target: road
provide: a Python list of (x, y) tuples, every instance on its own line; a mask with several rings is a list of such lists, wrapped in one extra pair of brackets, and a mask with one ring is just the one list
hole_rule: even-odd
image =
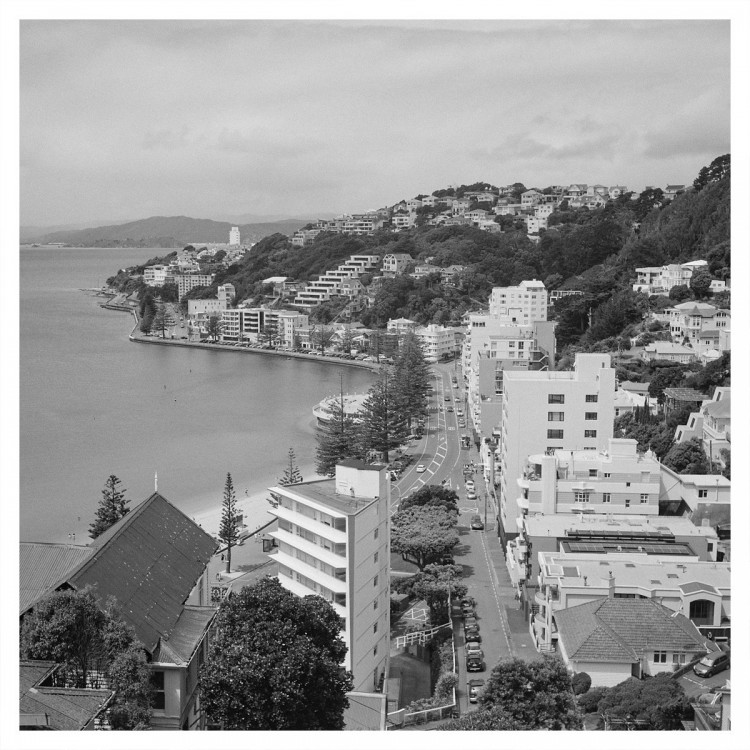
[(726, 670), (707, 678), (698, 677), (691, 671), (678, 678), (684, 689), (687, 696), (692, 699), (703, 693), (712, 692), (718, 687), (723, 686), (726, 682), (731, 680), (731, 670)]
[[(462, 388), (454, 388), (450, 382), (455, 369), (451, 364), (433, 366), (433, 392), (429, 404), (429, 415), (424, 436), (408, 450), (415, 457), (408, 469), (393, 486), (392, 512), (396, 511), (400, 500), (427, 483), (440, 485), (443, 480), (459, 495), (459, 544), (454, 553), (455, 562), (463, 566), (463, 579), (475, 600), (485, 664), (485, 672), (467, 674), (465, 667), (464, 637), (460, 618), (454, 621), (459, 680), (458, 697), (461, 714), (474, 708), (468, 703), (467, 680), (473, 678), (486, 679), (489, 672), (500, 659), (516, 655), (505, 608), (515, 608), (514, 591), (507, 577), (491, 518), (483, 531), (470, 529), (471, 516), (478, 515), (487, 520), (486, 489), (481, 471), (473, 474), (478, 499), (468, 501), (463, 473), (464, 464), (480, 461), (474, 445), (469, 449), (461, 449), (461, 434), (471, 434), (468, 414), (466, 428), (459, 428), (456, 410), (459, 406), (467, 414), (466, 397)], [(417, 473), (416, 468), (420, 463), (426, 466), (424, 473)]]

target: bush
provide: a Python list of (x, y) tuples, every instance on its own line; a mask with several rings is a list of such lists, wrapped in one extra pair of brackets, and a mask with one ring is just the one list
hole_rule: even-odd
[(588, 692), (591, 686), (592, 681), (590, 675), (584, 672), (573, 674), (571, 681), (572, 688), (575, 695), (582, 695)]
[(584, 713), (593, 713), (598, 712), (598, 707), (601, 700), (605, 697), (609, 690), (609, 688), (603, 687), (596, 687), (579, 696), (577, 700), (579, 706)]
[(449, 700), (452, 696), (452, 690), (458, 686), (458, 677), (455, 672), (445, 672), (439, 677), (435, 690), (435, 699), (440, 702)]

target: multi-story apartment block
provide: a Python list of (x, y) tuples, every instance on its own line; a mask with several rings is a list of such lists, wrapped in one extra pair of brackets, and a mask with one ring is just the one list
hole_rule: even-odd
[[(583, 511), (590, 513), (617, 513), (647, 515), (659, 515), (660, 475), (660, 463), (652, 453), (641, 454), (637, 453), (637, 440), (609, 438), (607, 450), (601, 451), (572, 451), (556, 450), (551, 454), (530, 454), (523, 473), (517, 480), (518, 491), (517, 504), (522, 513), (567, 513)], [(548, 419), (559, 420), (563, 412), (548, 412)]]
[(293, 303), (296, 306), (308, 311), (314, 307), (334, 296), (343, 295), (342, 286), (343, 279), (358, 279), (363, 273), (375, 270), (380, 264), (380, 257), (376, 255), (352, 255), (346, 263), (339, 265), (337, 269), (331, 270), (320, 276), (317, 280), (307, 284), (303, 290), (297, 293)]
[(166, 283), (166, 278), (169, 268), (168, 266), (162, 265), (156, 265), (152, 266), (144, 267), (143, 278), (144, 282), (146, 285), (155, 287), (162, 286)]
[(421, 344), (425, 357), (426, 361), (431, 362), (437, 362), (442, 359), (450, 357), (456, 353), (456, 339), (455, 332), (452, 328), (448, 328), (433, 324), (424, 327), (416, 328), (415, 333)]
[(234, 285), (228, 283), (217, 288), (217, 299), (188, 299), (188, 318), (194, 320), (201, 318), (205, 318), (213, 314), (220, 314), (231, 306), (234, 300), (236, 292)]
[(660, 512), (664, 514), (684, 516), (697, 526), (708, 526), (718, 531), (731, 522), (731, 481), (720, 474), (678, 474), (662, 464), (661, 468)]
[(707, 260), (696, 260), (687, 263), (679, 264), (669, 264), (657, 267), (641, 267), (635, 269), (638, 278), (632, 290), (652, 294), (667, 294), (674, 286), (683, 285), (689, 285), (694, 270), (707, 268)]
[(404, 213), (405, 214), (398, 213), (391, 216), (391, 224), (396, 230), (408, 229), (414, 226), (415, 220), (414, 214)]
[(221, 338), (225, 341), (244, 341), (257, 342), (261, 333), (265, 330), (271, 329), (277, 334), (276, 345), (291, 348), (300, 329), (308, 326), (309, 319), (308, 315), (295, 311), (281, 310), (260, 307), (258, 308), (246, 308), (226, 309), (221, 312), (222, 325)]
[(240, 231), (238, 227), (234, 226), (230, 229), (229, 236), (229, 246), (238, 246), (241, 244)]
[(419, 208), (423, 205), (422, 200), (415, 198), (406, 201), (406, 208), (410, 213), (414, 213)]
[(528, 234), (538, 234), (541, 229), (547, 229), (547, 217), (527, 216), (524, 219), (526, 225)]
[(611, 553), (539, 552), (538, 589), (533, 600), (530, 630), (539, 650), (554, 650), (557, 640), (556, 613), (601, 597), (651, 599), (688, 618), (704, 636), (712, 640), (727, 641), (731, 632), (731, 585), (730, 563), (699, 561), (690, 555), (652, 552)]
[(397, 319), (390, 319), (387, 323), (387, 331), (391, 333), (402, 334), (415, 331), (417, 327), (417, 323), (412, 320), (404, 318), (399, 318)]
[(319, 228), (312, 228), (310, 229), (301, 229), (294, 233), (291, 238), (291, 243), (296, 246), (300, 247), (312, 243), (317, 236), (324, 230)]
[(547, 299), (547, 292), (543, 282), (535, 279), (522, 281), (517, 287), (494, 287), (490, 297), (490, 315), (502, 320), (510, 324), (528, 324), (538, 321), (546, 321), (548, 308)]
[[(551, 214), (554, 213), (555, 207), (554, 203), (549, 202), (545, 203), (537, 204), (534, 208), (534, 216), (538, 219), (548, 219)], [(545, 223), (544, 228), (547, 228)]]
[(517, 520), (519, 513), (517, 502), (518, 492), (516, 480), (522, 473), (529, 455), (557, 449), (601, 451), (607, 449), (609, 438), (613, 436), (615, 375), (609, 354), (577, 354), (573, 371), (508, 371), (504, 373), (502, 409), (500, 427), (500, 514), (498, 529), (504, 543), (518, 534)]
[(180, 299), (189, 291), (198, 287), (207, 287), (211, 285), (214, 279), (214, 274), (186, 273), (180, 273), (175, 275), (176, 282), (178, 289), (178, 299)]
[(512, 203), (504, 199), (501, 199), (494, 208), (495, 215), (515, 215), (520, 213), (525, 206), (520, 203)]
[(299, 596), (316, 594), (326, 599), (344, 621), (342, 635), (348, 649), (344, 666), (354, 674), (354, 691), (372, 692), (378, 688), (387, 670), (389, 651), (390, 562), (389, 558), (390, 510), (390, 485), (385, 466), (367, 464), (354, 460), (345, 460), (337, 464), (335, 478), (270, 488), (279, 503), (271, 512), (278, 518), (278, 530), (271, 533), (279, 545), (271, 555), (278, 565), (278, 577), (283, 587)]

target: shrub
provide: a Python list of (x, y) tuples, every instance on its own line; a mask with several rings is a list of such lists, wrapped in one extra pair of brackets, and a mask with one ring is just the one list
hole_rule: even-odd
[(582, 695), (588, 692), (591, 686), (592, 681), (590, 675), (584, 672), (573, 674), (571, 681), (573, 691), (575, 695)]
[(587, 692), (578, 696), (578, 704), (583, 712), (588, 713), (598, 712), (598, 707), (601, 700), (605, 697), (609, 690), (609, 688), (603, 687), (595, 687)]
[(439, 677), (435, 690), (435, 698), (439, 701), (447, 700), (451, 698), (453, 689), (458, 685), (458, 677), (455, 672), (445, 672)]

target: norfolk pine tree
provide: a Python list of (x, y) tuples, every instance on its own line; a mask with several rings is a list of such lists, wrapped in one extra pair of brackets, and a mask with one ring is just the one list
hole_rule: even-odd
[(361, 420), (361, 432), (363, 448), (369, 451), (374, 451), (381, 454), (383, 461), (387, 464), (389, 460), (389, 452), (403, 443), (408, 433), (406, 421), (398, 400), (395, 395), (392, 378), (386, 373), (370, 388), (368, 397), (363, 406)]
[(354, 417), (346, 413), (344, 405), (343, 387), (339, 398), (334, 401), (330, 402), (329, 410), (330, 418), (327, 423), (318, 426), (316, 436), (317, 445), (316, 450), (316, 472), (322, 475), (334, 476), (336, 464), (342, 459), (360, 457), (361, 453), (357, 432), (357, 423)]
[(236, 499), (232, 481), (231, 474), (227, 473), (223, 496), (222, 513), (219, 531), (219, 538), (222, 543), (226, 544), (226, 573), (229, 573), (231, 569), (231, 548), (235, 545), (238, 540), (239, 534), (237, 515)]
[(428, 393), (430, 386), (430, 371), (420, 342), (415, 333), (411, 332), (405, 335), (394, 364), (393, 371), (393, 389), (400, 408), (407, 421), (407, 427), (411, 431), (412, 421), (427, 415)]
[(279, 485), (284, 486), (301, 483), (303, 478), (296, 463), (296, 456), (293, 447), (290, 447), (288, 453), (288, 463), (283, 475), (279, 481)]
[(106, 481), (101, 500), (97, 510), (95, 522), (91, 525), (89, 534), (92, 539), (96, 538), (127, 514), (130, 509), (126, 507), (129, 501), (125, 499), (125, 489), (118, 489), (121, 482), (117, 476), (111, 474)]

